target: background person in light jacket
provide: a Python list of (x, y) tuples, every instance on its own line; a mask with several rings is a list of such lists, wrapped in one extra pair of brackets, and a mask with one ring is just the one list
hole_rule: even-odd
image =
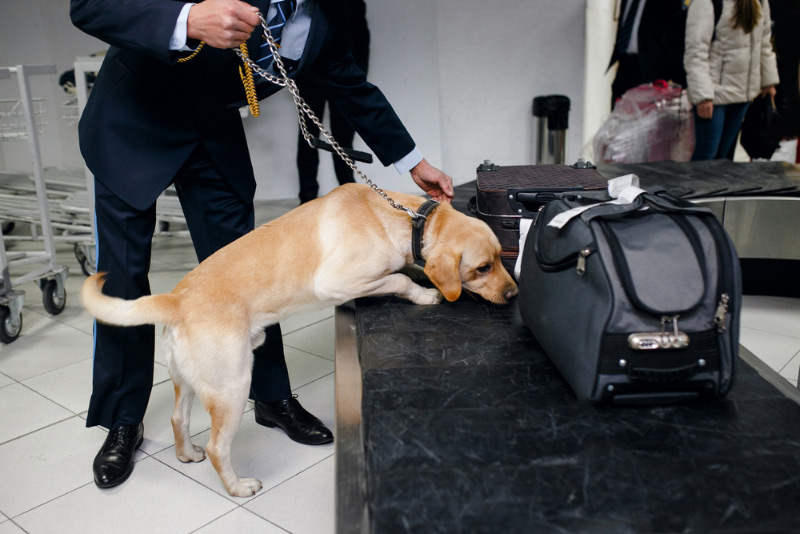
[(723, 0), (721, 13), (716, 26), (712, 0), (692, 0), (687, 17), (684, 62), (687, 78), (688, 97), (694, 107), (696, 143), (692, 161), (730, 157), (749, 104), (757, 95), (774, 97), (779, 80), (774, 52), (771, 43), (769, 0)]

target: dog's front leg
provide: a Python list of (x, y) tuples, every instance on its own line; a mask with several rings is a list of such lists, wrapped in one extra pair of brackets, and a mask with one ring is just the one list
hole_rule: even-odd
[(439, 304), (442, 299), (442, 294), (436, 289), (432, 288), (426, 289), (412, 281), (406, 274), (394, 273), (368, 283), (358, 289), (362, 290), (355, 297), (366, 296), (396, 295), (419, 305), (430, 305)]

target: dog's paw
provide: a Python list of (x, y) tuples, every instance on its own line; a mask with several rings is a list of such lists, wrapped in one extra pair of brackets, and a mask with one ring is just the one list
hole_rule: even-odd
[(437, 289), (433, 288), (429, 288), (427, 289), (423, 289), (417, 294), (413, 300), (414, 303), (420, 305), (435, 305), (441, 303), (443, 296)]
[(176, 456), (180, 461), (184, 463), (195, 462), (202, 462), (205, 458), (205, 453), (202, 447), (194, 445), (192, 445), (192, 451), (187, 454), (180, 454)]
[(230, 495), (238, 497), (249, 497), (253, 495), (261, 489), (262, 485), (260, 481), (254, 478), (240, 478), (234, 486), (228, 489)]

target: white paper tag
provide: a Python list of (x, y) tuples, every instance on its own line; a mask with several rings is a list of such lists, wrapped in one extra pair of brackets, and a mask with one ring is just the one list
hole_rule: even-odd
[(524, 218), (520, 220), (519, 252), (514, 269), (514, 277), (519, 281), (521, 272), (522, 260), (526, 238), (529, 231), (532, 225), (533, 220), (528, 218)]

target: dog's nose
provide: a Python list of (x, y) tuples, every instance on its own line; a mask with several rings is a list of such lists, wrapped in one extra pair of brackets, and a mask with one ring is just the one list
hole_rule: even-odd
[(508, 300), (510, 300), (517, 296), (519, 292), (518, 288), (515, 284), (504, 292), (504, 297)]

